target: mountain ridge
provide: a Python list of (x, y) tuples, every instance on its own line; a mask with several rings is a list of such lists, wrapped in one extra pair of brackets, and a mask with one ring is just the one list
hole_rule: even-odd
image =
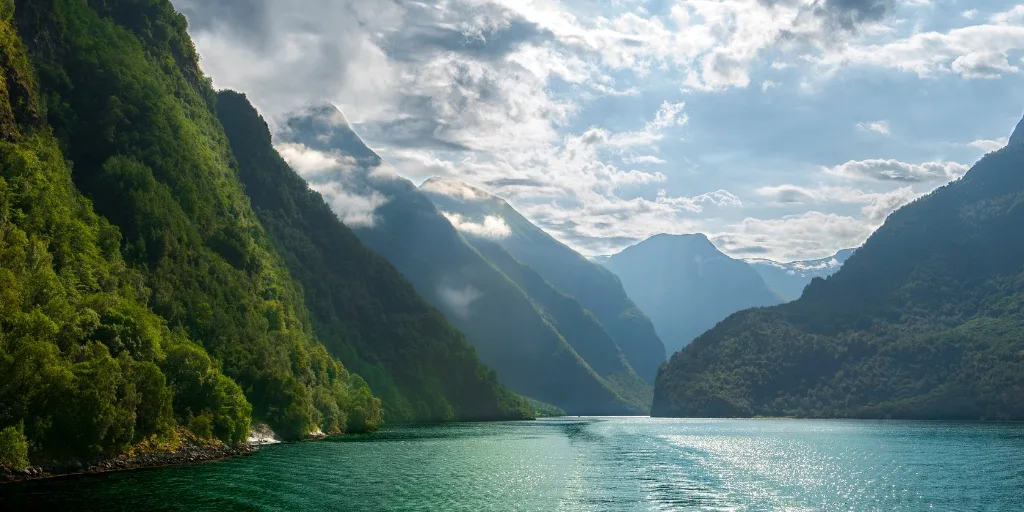
[(656, 416), (784, 416), (928, 419), (1024, 419), (1024, 238), (1006, 235), (1018, 232), (1024, 220), (1024, 144), (1017, 143), (987, 154), (959, 179), (897, 210), (833, 276), (813, 279), (800, 299), (780, 306), (737, 313), (703, 335), (664, 366), (657, 382), (652, 413)]
[(627, 292), (652, 319), (667, 348), (673, 352), (682, 348), (703, 332), (736, 311), (749, 308), (779, 304), (783, 301), (768, 288), (761, 276), (748, 263), (730, 257), (719, 251), (705, 234), (676, 235), (658, 234), (627, 248), (608, 258), (604, 265), (618, 276)]
[(617, 277), (607, 269), (589, 260), (542, 230), (520, 214), (503, 199), (460, 181), (447, 178), (434, 177), (425, 181), (420, 187), (441, 210), (462, 215), (476, 222), (484, 221), (488, 215), (499, 218), (508, 226), (509, 233), (494, 240), (518, 260), (535, 270), (557, 289), (576, 300), (585, 308), (593, 313), (612, 337), (638, 375), (650, 382), (665, 358), (665, 348), (649, 319), (626, 293)]

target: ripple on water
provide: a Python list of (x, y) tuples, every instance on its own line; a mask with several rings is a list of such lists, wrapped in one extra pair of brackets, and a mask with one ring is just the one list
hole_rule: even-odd
[(763, 420), (672, 420), (641, 418), (571, 418), (531, 422), (392, 428), (371, 435), (353, 436), (322, 442), (267, 446), (253, 456), (204, 465), (0, 486), (0, 510), (47, 508), (113, 510), (476, 510), (655, 511), (1024, 510), (1024, 470), (1019, 458), (1024, 451), (1024, 425), (954, 423)]

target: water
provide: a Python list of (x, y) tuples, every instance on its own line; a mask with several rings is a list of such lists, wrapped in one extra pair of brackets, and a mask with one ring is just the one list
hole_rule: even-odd
[(678, 420), (639, 418), (567, 418), (514, 423), (453, 425), (388, 429), (377, 434), (329, 441), (265, 447), (255, 455), (217, 463), (0, 486), (0, 510), (46, 509), (149, 510), (387, 510), (662, 511), (685, 510), (736, 511), (919, 511), (1024, 510), (1024, 424), (766, 420)]

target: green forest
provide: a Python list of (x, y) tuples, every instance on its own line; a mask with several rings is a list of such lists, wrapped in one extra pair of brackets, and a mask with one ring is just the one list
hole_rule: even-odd
[(662, 367), (655, 390), (654, 416), (771, 416), (989, 420), (1024, 420), (1024, 236), (1024, 145), (1018, 129), (1009, 146), (983, 157), (964, 177), (893, 213), (882, 227), (832, 277), (811, 281), (798, 301), (781, 306), (737, 313), (695, 340)]
[[(455, 329), (417, 297), (396, 271), (360, 245), (336, 219), (319, 227), (327, 233), (298, 233), (304, 218), (323, 220), (324, 206), (281, 167), (266, 138), (264, 125), (229, 94), (224, 115), (239, 115), (234, 134), (261, 142), (236, 158), (218, 116), (218, 96), (202, 72), (183, 17), (165, 0), (0, 0), (0, 292), (0, 466), (17, 467), (33, 462), (116, 455), (143, 446), (173, 446), (183, 434), (231, 444), (246, 440), (253, 422), (267, 423), (282, 440), (298, 440), (317, 430), (327, 433), (373, 431), (387, 421), (529, 417), (526, 402), (502, 388)], [(327, 291), (295, 264), (319, 264), (310, 271), (338, 271)], [(259, 184), (270, 182), (288, 187), (260, 197)], [(239, 176), (248, 176), (256, 193), (251, 201)], [(374, 387), (344, 366), (341, 360), (366, 373)], [(326, 250), (339, 260), (328, 263)]]

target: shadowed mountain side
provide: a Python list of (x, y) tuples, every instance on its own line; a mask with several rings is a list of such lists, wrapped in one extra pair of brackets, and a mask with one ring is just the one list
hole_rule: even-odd
[(319, 337), (345, 364), (361, 373), (382, 398), (388, 422), (517, 419), (529, 416), (528, 405), (501, 387), (492, 372), (482, 366), (461, 333), (447, 322), (442, 314), (419, 297), (410, 283), (388, 262), (365, 247), (350, 229), (343, 225), (318, 193), (310, 190), (304, 180), (294, 172), (273, 148), (269, 128), (244, 96), (229, 90), (218, 94), (217, 110), (239, 164), (239, 173), (254, 209), (295, 278), (304, 286), (305, 298)]
[(442, 211), (463, 216), (468, 220), (479, 223), (490, 217), (506, 226), (508, 232), (493, 239), (519, 261), (533, 269), (559, 291), (573, 298), (594, 315), (616, 343), (636, 373), (651, 383), (658, 368), (665, 359), (665, 348), (648, 318), (627, 295), (620, 282), (609, 270), (589, 260), (544, 232), (512, 208), (507, 202), (484, 191), (456, 180), (431, 178), (420, 187)]
[[(450, 322), (464, 333), (485, 364), (496, 371), (499, 380), (513, 391), (557, 406), (572, 414), (628, 414), (637, 412), (637, 407), (626, 402), (603, 381), (543, 317), (523, 291), (473, 249), (424, 195), (408, 181), (390, 172), (380, 158), (365, 146), (333, 106), (307, 110), (290, 119), (277, 138), (285, 145), (342, 163), (336, 168), (308, 170), (293, 161), (293, 165), (315, 190), (320, 189), (337, 214), (351, 216), (350, 226), (363, 243), (394, 265), (413, 285), (418, 293), (443, 312)], [(380, 198), (368, 215), (351, 215), (349, 199), (354, 196)]]

